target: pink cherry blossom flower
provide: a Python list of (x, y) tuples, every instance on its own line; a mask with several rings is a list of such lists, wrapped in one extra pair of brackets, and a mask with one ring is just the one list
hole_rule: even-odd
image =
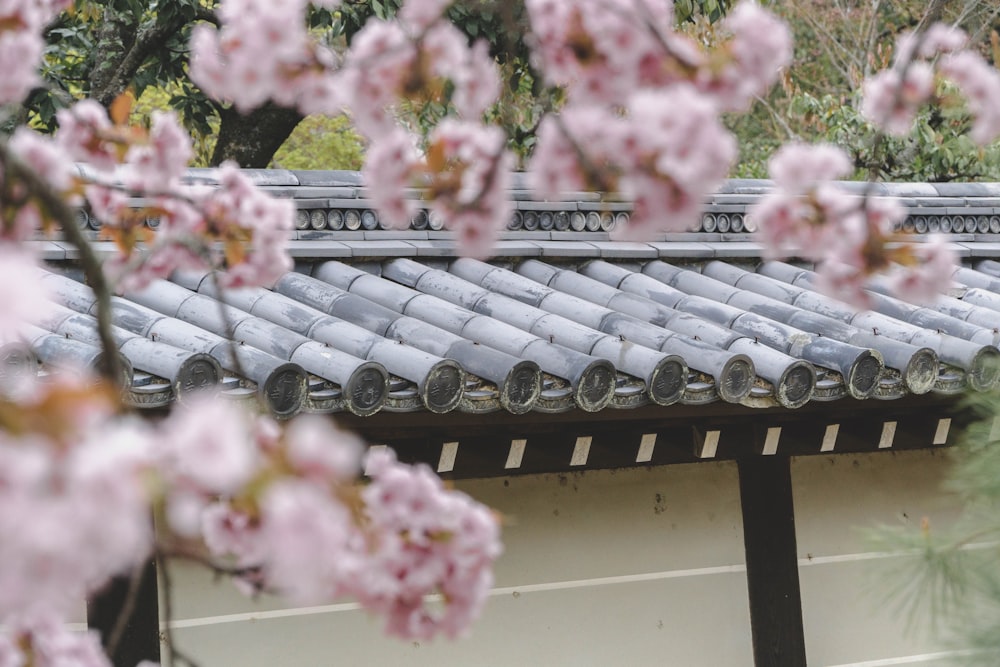
[(303, 415), (292, 421), (286, 429), (285, 437), (287, 450), (286, 454), (289, 464), (303, 477), (342, 482), (356, 478), (360, 471), (362, 442), (356, 434), (339, 429), (328, 418), (312, 415)]
[(261, 542), (266, 550), (264, 558), (264, 570), (267, 584), (301, 605), (335, 599), (346, 592), (357, 580), (358, 570), (366, 564), (365, 541), (348, 508), (333, 498), (322, 487), (307, 482), (287, 480), (272, 485), (261, 500)]
[(788, 26), (774, 15), (753, 2), (745, 1), (737, 4), (723, 21), (723, 27), (733, 33), (728, 48), (731, 60), (720, 72), (706, 78), (703, 73), (698, 80), (706, 83), (705, 91), (719, 100), (721, 108), (734, 111), (745, 109), (756, 96), (764, 94), (777, 81), (780, 71), (792, 62), (792, 37)]
[(78, 102), (68, 109), (61, 110), (55, 114), (60, 128), (55, 137), (57, 143), (68, 155), (70, 159), (86, 163), (97, 170), (111, 172), (119, 160), (116, 145), (108, 138), (112, 125), (104, 108), (94, 100), (86, 99)]
[(244, 567), (258, 566), (264, 562), (268, 549), (263, 539), (259, 524), (247, 514), (235, 509), (225, 502), (216, 502), (206, 506), (201, 515), (201, 529), (205, 544), (211, 553), (217, 556), (230, 556), (235, 558), (238, 565)]
[(944, 56), (939, 63), (939, 68), (943, 75), (955, 82), (959, 89), (965, 97), (970, 111), (974, 118), (970, 138), (979, 145), (987, 145), (1000, 135), (1000, 73), (979, 55), (971, 51), (963, 51)]
[(405, 196), (405, 190), (414, 178), (420, 157), (415, 145), (415, 138), (401, 128), (396, 127), (372, 143), (368, 148), (363, 171), (365, 182), (369, 186), (372, 199), (382, 219), (394, 228), (406, 228), (417, 211), (417, 201)]
[(904, 79), (896, 69), (885, 70), (864, 81), (861, 112), (873, 125), (894, 136), (905, 136), (911, 131), (919, 108), (929, 101), (934, 91), (934, 73), (930, 64), (923, 62), (911, 62), (906, 68)]
[(452, 4), (453, 0), (407, 0), (399, 10), (398, 15), (400, 20), (416, 33), (422, 32), (441, 17), (444, 11)]
[(68, 453), (39, 437), (16, 441), (4, 437), (0, 449), (30, 447), (44, 455), (44, 462), (5, 454), (2, 459), (18, 464), (25, 477), (0, 485), (0, 529), (6, 537), (0, 544), (0, 622), (37, 613), (64, 613), (86, 595), (105, 583), (110, 576), (130, 570), (148, 554), (152, 536), (148, 498), (140, 480), (149, 468), (148, 446), (150, 442), (149, 428), (133, 421), (104, 422), (80, 433), (79, 441), (69, 444)]
[[(462, 634), (481, 611), (492, 582), (491, 566), (501, 551), (498, 521), (487, 509), (460, 493), (446, 491), (438, 478), (425, 466), (403, 466), (397, 463), (393, 454), (388, 450), (369, 453), (366, 469), (373, 481), (362, 493), (372, 530), (378, 537), (375, 550), (369, 557), (358, 581), (357, 597), (363, 606), (386, 616), (386, 632), (404, 638), (430, 638), (440, 632), (451, 638)], [(439, 592), (444, 598), (443, 608), (434, 610), (426, 605), (425, 595)]]
[(95, 184), (91, 184), (84, 187), (85, 195), (93, 216), (104, 224), (111, 226), (118, 226), (122, 215), (129, 209), (127, 195), (116, 188)]
[(354, 122), (362, 132), (371, 137), (377, 137), (391, 129), (393, 122), (387, 110), (395, 101), (402, 86), (403, 78), (413, 68), (417, 55), (417, 50), (399, 24), (380, 21), (369, 21), (354, 37), (351, 48), (345, 59), (345, 68), (341, 74), (343, 88), (350, 93), (349, 105), (352, 109)]
[(9, 149), (51, 187), (60, 193), (70, 188), (74, 174), (73, 165), (69, 162), (56, 144), (49, 137), (45, 137), (25, 127), (19, 127), (10, 138)]
[(247, 482), (256, 468), (257, 460), (252, 444), (249, 417), (240, 406), (216, 397), (204, 396), (196, 401), (190, 401), (176, 407), (175, 411), (163, 424), (163, 443), (160, 450), (166, 470), (178, 483), (191, 485), (195, 488), (208, 494), (225, 494), (234, 492)]
[(619, 238), (637, 239), (648, 238), (652, 232), (661, 230), (678, 231), (688, 230), (700, 214), (699, 209), (704, 197), (722, 182), (736, 156), (736, 141), (718, 120), (716, 109), (691, 86), (677, 85), (662, 91), (636, 93), (629, 101), (628, 129), (625, 141), (632, 150), (625, 153), (623, 190), (635, 197), (635, 207), (629, 225), (615, 231)]
[[(255, 0), (227, 0), (219, 6), (220, 29), (203, 25), (196, 26), (192, 33), (190, 66), (192, 79), (210, 95), (221, 100), (231, 101), (238, 110), (245, 112), (258, 107), (270, 99), (284, 106), (295, 106), (332, 111), (337, 103), (333, 86), (318, 80), (328, 76), (333, 57), (309, 35), (305, 22), (306, 2), (302, 0), (278, 3)], [(310, 96), (321, 90), (323, 101)]]
[(930, 304), (953, 284), (951, 278), (958, 266), (957, 255), (944, 238), (938, 235), (932, 235), (926, 243), (913, 244), (912, 249), (916, 264), (909, 266), (895, 266), (889, 274), (889, 284), (893, 294), (899, 298), (912, 303), (923, 304)]
[[(21, 667), (28, 664), (28, 656), (33, 667), (111, 667), (111, 662), (102, 650), (99, 634), (93, 631), (79, 632), (71, 631), (61, 620), (48, 613), (18, 620), (0, 636), (0, 667)], [(24, 652), (11, 639), (15, 637), (24, 647)]]
[(487, 42), (480, 40), (469, 50), (461, 68), (454, 74), (455, 92), (452, 101), (461, 116), (475, 121), (499, 98), (501, 83), (497, 65), (489, 53)]
[(966, 33), (960, 29), (948, 24), (939, 22), (931, 25), (922, 33), (917, 33), (910, 31), (905, 32), (897, 38), (894, 60), (895, 64), (899, 65), (917, 58), (930, 59), (942, 54), (955, 52), (965, 48), (968, 40)]
[(441, 173), (430, 173), (431, 187), (438, 195), (431, 203), (431, 210), (443, 218), (447, 227), (457, 233), (460, 251), (468, 256), (484, 258), (488, 255), (500, 231), (506, 227), (513, 210), (507, 191), (513, 159), (505, 147), (506, 137), (500, 128), (447, 118), (439, 124), (430, 137), (432, 150), (439, 150), (447, 168)]
[(863, 310), (871, 307), (871, 296), (864, 288), (868, 278), (868, 274), (860, 265), (832, 260), (821, 262), (817, 267), (816, 288), (822, 293), (844, 302), (859, 310)]
[[(555, 200), (565, 197), (568, 192), (596, 189), (611, 189), (602, 187), (603, 183), (592, 183), (590, 177), (593, 168), (609, 181), (622, 169), (616, 165), (618, 157), (637, 153), (641, 145), (635, 142), (635, 134), (621, 117), (604, 108), (591, 106), (574, 106), (563, 110), (558, 121), (552, 116), (544, 118), (537, 132), (536, 146), (528, 166), (528, 175), (532, 188), (540, 198)], [(579, 153), (582, 148), (589, 165), (581, 164)]]
[(45, 47), (41, 34), (43, 28), (53, 17), (71, 4), (70, 0), (35, 1), (29, 0), (8, 0), (0, 4), (0, 71), (4, 72), (0, 80), (0, 106), (20, 102), (40, 80), (37, 72)]
[(44, 44), (40, 35), (30, 31), (0, 31), (0, 66), (5, 75), (0, 78), (0, 106), (20, 102), (40, 81), (37, 71), (44, 49)]
[(168, 192), (178, 185), (193, 155), (191, 140), (180, 124), (176, 114), (154, 111), (147, 144), (135, 144), (126, 152), (125, 161), (130, 168), (126, 173), (125, 183), (126, 187), (143, 193)]
[(809, 145), (793, 143), (781, 147), (769, 161), (769, 173), (777, 186), (791, 194), (803, 194), (824, 182), (845, 177), (850, 174), (852, 167), (850, 160), (843, 150), (830, 144)]
[(0, 243), (0, 312), (0, 341), (9, 341), (18, 337), (18, 332), (22, 323), (37, 323), (43, 318), (47, 311), (49, 300), (47, 292), (40, 281), (24, 277), (37, 275), (38, 266), (29, 247), (20, 244)]

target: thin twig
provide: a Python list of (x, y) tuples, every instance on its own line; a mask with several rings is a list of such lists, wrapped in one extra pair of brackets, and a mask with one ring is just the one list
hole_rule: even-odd
[(164, 554), (157, 549), (154, 552), (162, 604), (161, 632), (167, 655), (164, 667), (174, 667), (177, 661), (183, 662), (190, 667), (199, 667), (198, 663), (185, 653), (177, 649), (174, 641), (172, 625), (173, 616), (172, 581), (167, 565), (167, 560)]
[(104, 647), (107, 654), (113, 662), (123, 637), (136, 606), (145, 570), (149, 562), (141, 562), (134, 566), (129, 578), (129, 583), (125, 599), (116, 619), (115, 624), (105, 643)]
[(787, 136), (789, 140), (797, 141), (801, 141), (801, 138), (787, 122), (781, 114), (770, 104), (766, 98), (761, 95), (755, 95), (754, 97), (769, 113), (774, 121), (779, 124)]

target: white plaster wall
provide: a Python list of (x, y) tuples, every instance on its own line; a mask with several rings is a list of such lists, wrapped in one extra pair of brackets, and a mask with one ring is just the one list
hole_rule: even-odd
[(940, 654), (948, 650), (945, 638), (933, 632), (925, 616), (911, 616), (900, 609), (898, 598), (890, 599), (899, 573), (905, 574), (915, 562), (905, 557), (885, 558), (864, 530), (877, 524), (919, 527), (922, 517), (928, 517), (932, 528), (947, 526), (957, 515), (959, 506), (956, 498), (941, 488), (949, 464), (946, 450), (917, 450), (849, 455), (803, 457), (793, 460), (792, 468), (804, 625), (810, 667), (915, 665), (938, 667), (951, 662)]
[[(505, 514), (505, 554), (498, 563), (496, 590), (470, 636), (457, 642), (407, 643), (383, 638), (377, 624), (350, 604), (308, 609), (287, 609), (272, 597), (251, 603), (226, 585), (187, 567), (176, 570), (176, 635), (181, 646), (206, 665), (307, 667), (329, 665), (581, 665), (663, 665), (685, 667), (740, 667), (752, 665), (752, 657), (737, 474), (733, 462), (716, 462), (619, 471), (594, 471), (461, 482), (458, 487)], [(918, 525), (924, 515), (940, 526), (956, 515), (956, 502), (939, 488), (948, 463), (945, 451), (921, 451), (804, 457), (793, 460), (792, 469), (807, 651), (810, 667), (944, 667), (948, 662), (941, 639), (921, 630), (907, 632), (905, 618), (882, 604), (884, 568), (897, 569), (906, 562), (874, 553), (860, 529), (876, 522)]]
[(282, 605), (271, 599), (255, 605), (190, 569), (177, 569), (176, 612), (181, 627), (176, 633), (179, 644), (207, 665), (273, 666), (366, 665), (678, 665), (703, 666), (748, 665), (752, 663), (737, 478), (734, 463), (709, 463), (644, 469), (533, 476), (463, 482), (459, 487), (502, 512), (508, 521), (504, 533), (506, 552), (497, 566), (497, 590), (470, 636), (457, 642), (403, 643), (383, 638), (376, 623), (349, 605), (321, 609), (274, 612)]

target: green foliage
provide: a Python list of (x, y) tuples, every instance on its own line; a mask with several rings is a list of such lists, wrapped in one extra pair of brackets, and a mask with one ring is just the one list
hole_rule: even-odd
[(355, 170), (360, 169), (363, 161), (364, 141), (354, 130), (347, 116), (330, 117), (320, 116), (309, 116), (300, 123), (290, 137), (275, 154), (272, 164), (273, 168), (302, 169), (338, 169)]
[[(874, 131), (859, 114), (859, 90), (864, 77), (890, 64), (896, 34), (916, 26), (927, 9), (927, 3), (919, 0), (901, 0), (897, 2), (862, 2), (858, 0), (787, 0), (771, 3), (771, 8), (789, 23), (795, 39), (794, 61), (781, 86), (744, 116), (728, 119), (741, 147), (740, 161), (732, 173), (738, 177), (765, 177), (768, 158), (781, 143), (793, 138), (807, 142), (828, 141), (839, 145), (849, 152), (858, 168), (856, 177), (867, 177), (869, 164), (878, 164), (878, 174), (884, 179), (905, 181), (1000, 180), (1000, 159), (996, 145), (981, 150), (965, 137), (969, 119), (954, 105), (947, 105), (943, 111), (921, 115), (913, 135), (902, 140), (890, 139), (873, 149)], [(985, 54), (989, 51), (989, 31), (1000, 8), (998, 0), (967, 1), (944, 4), (942, 19), (964, 27)]]
[(675, 15), (677, 22), (684, 22), (696, 19), (699, 15), (707, 18), (710, 22), (714, 22), (723, 17), (733, 3), (729, 0), (675, 0), (674, 5)]
[(874, 165), (880, 179), (892, 181), (923, 181), (936, 182), (953, 181), (1000, 180), (1000, 143), (980, 149), (967, 136), (970, 124), (969, 117), (959, 104), (947, 104), (920, 114), (912, 132), (904, 138), (887, 137), (881, 146), (875, 144), (875, 130), (861, 115), (858, 109), (859, 97), (857, 93), (847, 97), (828, 95), (817, 97), (801, 92), (790, 100), (791, 113), (799, 126), (808, 130), (810, 140), (830, 142), (844, 148), (852, 158), (857, 169), (855, 177), (866, 178), (870, 166)]
[(913, 618), (929, 615), (932, 625), (966, 654), (961, 664), (1000, 665), (1000, 435), (994, 421), (1000, 414), (1000, 391), (968, 394), (964, 407), (975, 416), (953, 453), (954, 464), (947, 483), (948, 489), (958, 494), (963, 502), (963, 515), (955, 525), (942, 528), (924, 521), (919, 530), (879, 529), (874, 532), (877, 548), (895, 551), (910, 559), (894, 559), (893, 569), (885, 571), (884, 585), (897, 605)]

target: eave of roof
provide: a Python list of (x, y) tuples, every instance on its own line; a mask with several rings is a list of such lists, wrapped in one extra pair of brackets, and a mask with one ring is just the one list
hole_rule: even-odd
[[(379, 411), (547, 412), (706, 404), (719, 400), (757, 407), (794, 406), (846, 397), (890, 399), (931, 392), (953, 395), (967, 386), (985, 390), (997, 381), (987, 361), (998, 354), (995, 318), (1000, 322), (1000, 254), (1000, 184), (877, 184), (871, 194), (901, 196), (912, 212), (903, 227), (950, 229), (949, 241), (967, 266), (955, 276), (955, 294), (930, 309), (911, 309), (879, 296), (877, 312), (856, 314), (816, 295), (801, 267), (762, 262), (745, 211), (771, 185), (765, 181), (729, 180), (708, 202), (698, 231), (662, 235), (646, 243), (616, 243), (601, 223), (628, 215), (629, 203), (588, 193), (569, 193), (563, 202), (532, 202), (518, 179), (514, 192), (521, 227), (502, 233), (492, 265), (458, 258), (452, 235), (415, 220), (408, 230), (381, 230), (357, 172), (250, 171), (251, 178), (274, 194), (294, 198), (307, 223), (292, 234), (291, 249), (298, 271), (270, 289), (230, 294), (226, 323), (211, 282), (189, 274), (118, 301), (116, 324), (131, 326), (129, 337), (167, 339), (152, 328), (170, 329), (175, 358), (182, 346), (207, 364), (216, 363), (226, 393), (250, 400), (256, 393), (278, 413), (348, 411), (368, 416)], [(140, 357), (151, 349), (132, 340), (125, 355), (138, 373), (133, 392), (137, 404), (161, 406), (200, 381), (159, 381), (164, 369)], [(75, 250), (64, 241), (37, 241), (41, 257), (62, 268), (73, 265)], [(330, 217), (354, 211), (357, 230), (330, 230)], [(72, 284), (59, 297), (76, 310), (91, 311)], [(228, 351), (221, 338), (235, 324), (243, 352)], [(212, 170), (191, 170), (188, 180), (212, 184)], [(134, 321), (143, 303), (160, 314), (144, 313), (141, 326)], [(534, 214), (537, 229), (525, 230), (527, 213)], [(94, 241), (99, 253), (112, 252), (106, 242)], [(314, 230), (311, 218), (322, 218), (327, 228)], [(859, 193), (866, 184), (844, 184)]]

